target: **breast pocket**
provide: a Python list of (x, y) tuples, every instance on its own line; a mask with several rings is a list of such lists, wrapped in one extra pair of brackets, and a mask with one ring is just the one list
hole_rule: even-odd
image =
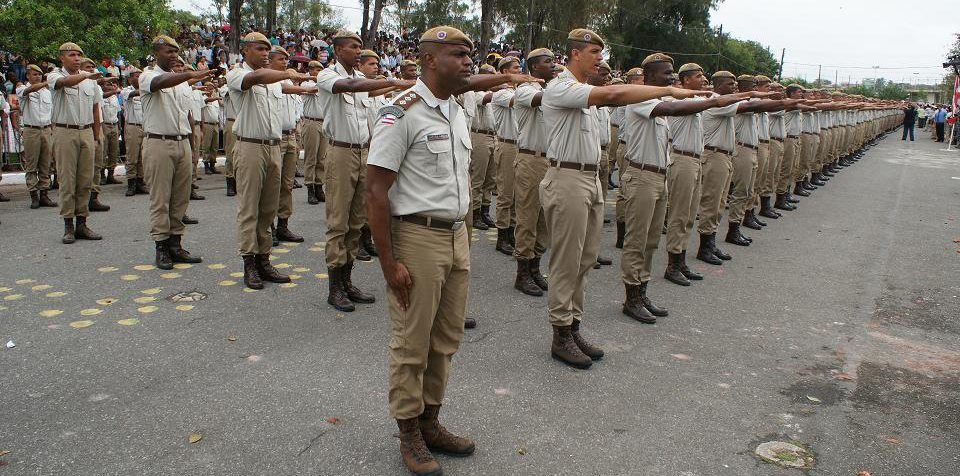
[(580, 129), (582, 133), (591, 133), (595, 130), (592, 126), (594, 117), (591, 109), (587, 108), (585, 109), (581, 109), (580, 122)]
[(448, 137), (447, 139), (431, 140), (426, 141), (427, 150), (432, 154), (431, 158), (432, 166), (427, 166), (433, 177), (449, 177), (452, 173), (452, 165), (453, 160), (451, 152), (451, 142)]

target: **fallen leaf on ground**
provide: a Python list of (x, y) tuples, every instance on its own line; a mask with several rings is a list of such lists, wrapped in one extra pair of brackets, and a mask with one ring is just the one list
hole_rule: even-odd
[(203, 437), (201, 433), (197, 432), (194, 432), (189, 434), (188, 440), (191, 444), (199, 442), (202, 438)]
[(340, 420), (336, 417), (329, 417), (325, 419), (327, 422), (335, 425), (340, 423)]
[(894, 444), (900, 444), (900, 441), (894, 438), (888, 437), (884, 437), (883, 440), (889, 443)]
[(673, 357), (679, 360), (686, 361), (692, 360), (691, 359), (691, 357), (685, 354), (669, 354)]
[(819, 403), (822, 401), (818, 398), (811, 396), (810, 397), (809, 395), (805, 397), (812, 402)]
[(853, 381), (856, 379), (855, 378), (845, 373), (839, 373), (834, 375), (835, 378), (840, 380), (849, 381)]
[(227, 337), (227, 339), (228, 341), (233, 342), (237, 340), (237, 336), (233, 335), (231, 335)]

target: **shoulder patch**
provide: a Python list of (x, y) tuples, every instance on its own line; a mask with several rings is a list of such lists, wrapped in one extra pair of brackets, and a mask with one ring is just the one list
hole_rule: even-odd
[(393, 104), (400, 107), (404, 110), (408, 110), (412, 105), (422, 98), (417, 93), (413, 91), (409, 91), (395, 100)]
[(388, 115), (392, 116), (396, 119), (402, 118), (405, 114), (404, 108), (392, 104), (388, 104), (381, 107), (378, 113), (380, 117)]

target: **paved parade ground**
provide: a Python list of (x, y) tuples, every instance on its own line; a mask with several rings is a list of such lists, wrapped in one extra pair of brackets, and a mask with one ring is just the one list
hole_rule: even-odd
[[(616, 264), (591, 272), (584, 334), (608, 353), (588, 371), (578, 371), (550, 359), (546, 299), (526, 296), (513, 289), (514, 260), (494, 251), (495, 233), (474, 231), (469, 313), (480, 324), (467, 332), (454, 362), (442, 418), (449, 429), (476, 440), (476, 455), (463, 459), (437, 457), (447, 475), (857, 475), (956, 475), (960, 464), (960, 211), (960, 154), (922, 137), (916, 142), (900, 142), (898, 130), (780, 219), (761, 231), (743, 230), (756, 241), (748, 249), (720, 243), (735, 259), (717, 268), (689, 258), (706, 279), (685, 289), (662, 280), (665, 253), (660, 250), (648, 294), (671, 311), (655, 325), (639, 324), (619, 312), (623, 296), (613, 225), (605, 225), (602, 253)], [(203, 176), (200, 187), (207, 200), (190, 202), (189, 214), (201, 223), (189, 226), (183, 245), (205, 262), (165, 272), (152, 268), (154, 249), (148, 233), (147, 196), (123, 197), (123, 185), (105, 186), (100, 199), (114, 209), (92, 215), (89, 223), (105, 240), (61, 245), (62, 223), (53, 209), (28, 210), (29, 198), (21, 185), (2, 188), (12, 201), (0, 205), (0, 339), (16, 346), (0, 348), (0, 474), (407, 475), (397, 450), (396, 427), (387, 410), (387, 345), (390, 330), (383, 279), (377, 263), (359, 263), (354, 282), (375, 291), (379, 302), (342, 315), (326, 304), (323, 206), (306, 205), (305, 189), (296, 190), (291, 228), (307, 240), (274, 249), (274, 265), (298, 279), (250, 293), (243, 287), (235, 234), (236, 200), (225, 196), (222, 176)], [(754, 449), (769, 440), (796, 443), (812, 457), (808, 470), (787, 469), (759, 460)], [(203, 300), (174, 302), (173, 295), (192, 292)]]

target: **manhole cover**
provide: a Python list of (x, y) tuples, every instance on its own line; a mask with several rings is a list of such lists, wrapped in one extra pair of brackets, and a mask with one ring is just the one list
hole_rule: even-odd
[(183, 292), (172, 295), (169, 299), (174, 302), (198, 302), (206, 298), (207, 296), (206, 294), (196, 291), (191, 291), (187, 292)]
[(755, 451), (756, 455), (764, 461), (790, 468), (811, 468), (814, 459), (808, 450), (794, 444), (778, 441), (773, 441), (760, 444)]

